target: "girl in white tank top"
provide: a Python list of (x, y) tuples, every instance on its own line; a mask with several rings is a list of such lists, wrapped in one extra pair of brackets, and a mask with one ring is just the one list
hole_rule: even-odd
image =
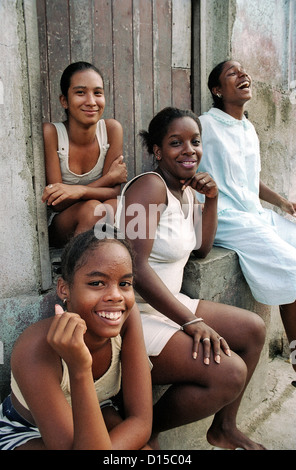
[(57, 283), (58, 302), (54, 312), (48, 312), (48, 317), (32, 325), (24, 331), (16, 343), (12, 353), (11, 368), (12, 373), (11, 393), (0, 406), (0, 450), (28, 449), (35, 450), (73, 450), (150, 449), (146, 444), (151, 433), (152, 417), (152, 395), (149, 362), (146, 354), (140, 320), (133, 289), (133, 262), (129, 245), (118, 237), (110, 238), (91, 230), (72, 238), (64, 250), (62, 261), (62, 276)]
[(67, 119), (62, 123), (45, 123), (43, 128), (45, 156), (46, 179), (47, 185), (44, 190), (42, 200), (49, 206), (49, 233), (50, 245), (57, 246), (63, 246), (71, 236), (92, 228), (100, 218), (108, 214), (113, 222), (117, 199), (120, 192), (120, 185), (127, 180), (127, 171), (122, 155), (123, 137), (122, 128), (119, 122), (113, 119), (101, 120), (105, 105), (104, 87), (102, 75), (94, 66), (85, 62), (78, 62), (68, 66), (63, 73), (61, 80), (61, 93), (60, 101), (67, 114)]
[[(214, 420), (207, 433), (209, 444), (225, 448), (263, 449), (261, 445), (254, 442), (236, 428), (236, 416), (244, 389), (250, 378), (259, 359), (265, 336), (264, 323), (260, 317), (251, 312), (227, 305), (191, 298), (182, 291), (183, 269), (191, 252), (198, 257), (205, 257), (211, 249), (216, 229), (218, 192), (216, 184), (208, 173), (197, 171), (202, 155), (201, 127), (198, 117), (189, 111), (166, 107), (152, 119), (147, 132), (140, 133), (149, 152), (156, 157), (157, 165), (155, 172), (149, 172), (136, 178), (124, 188), (116, 216), (117, 222), (130, 240), (135, 252), (136, 271), (135, 280), (136, 298), (141, 314), (146, 350), (153, 364), (152, 375), (153, 384), (172, 384), (154, 407), (153, 434), (155, 445), (159, 433), (171, 428), (194, 422), (216, 413)], [(205, 195), (205, 203), (202, 214), (202, 237), (196, 244), (194, 211), (196, 191)], [(238, 354), (231, 354), (231, 347)], [(150, 210), (158, 207), (158, 211)]]

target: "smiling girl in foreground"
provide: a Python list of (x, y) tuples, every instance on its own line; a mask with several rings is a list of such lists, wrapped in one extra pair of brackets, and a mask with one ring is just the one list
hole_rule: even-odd
[[(62, 262), (62, 278), (58, 280), (57, 293), (67, 307), (66, 313), (58, 304), (55, 309), (55, 316), (41, 321), (29, 327), (21, 336), (15, 346), (12, 356), (12, 392), (0, 409), (0, 449), (63, 449), (67, 450), (82, 449), (140, 449), (144, 447), (151, 434), (152, 407), (150, 371), (144, 345), (139, 314), (135, 304), (133, 285), (133, 269), (129, 246), (124, 241), (104, 238), (100, 240), (95, 237), (93, 230), (74, 237), (65, 250)], [(122, 387), (124, 418), (119, 414), (114, 399)]]
[[(216, 184), (207, 172), (196, 172), (202, 156), (201, 127), (197, 116), (191, 112), (167, 107), (151, 120), (148, 131), (141, 134), (150, 154), (154, 153), (158, 165), (155, 172), (140, 175), (126, 185), (123, 195), (126, 210), (119, 204), (117, 216), (123, 215), (121, 222), (131, 240), (136, 256), (135, 288), (139, 295), (137, 301), (141, 314), (147, 352), (153, 364), (152, 377), (153, 384), (173, 384), (154, 407), (153, 429), (155, 438), (162, 431), (196, 421), (216, 413), (207, 435), (210, 444), (225, 448), (262, 449), (260, 445), (253, 442), (236, 428), (236, 415), (246, 386), (256, 367), (265, 338), (265, 325), (259, 316), (244, 310), (203, 300), (193, 299), (181, 292), (184, 267), (192, 251), (199, 257), (204, 257), (211, 249), (216, 230), (218, 189)], [(196, 246), (196, 234), (194, 224), (195, 190), (205, 195), (205, 202), (202, 218), (202, 238), (200, 246)], [(139, 213), (138, 226), (147, 228), (146, 236), (138, 237), (131, 233), (134, 207), (144, 207)], [(152, 206), (160, 208), (155, 218), (148, 215)]]

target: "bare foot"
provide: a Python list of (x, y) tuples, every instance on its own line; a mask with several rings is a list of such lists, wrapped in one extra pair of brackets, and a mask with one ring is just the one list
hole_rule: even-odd
[(238, 448), (246, 450), (267, 450), (264, 446), (255, 442), (250, 439), (240, 431), (238, 430), (236, 426), (228, 429), (227, 431), (216, 428), (212, 425), (207, 434), (207, 439), (210, 444), (221, 448), (233, 450)]

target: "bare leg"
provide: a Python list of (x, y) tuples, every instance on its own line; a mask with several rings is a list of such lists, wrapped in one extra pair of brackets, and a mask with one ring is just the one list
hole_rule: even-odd
[(28, 441), (28, 442), (24, 444), (19, 446), (20, 447), (15, 448), (15, 450), (46, 450), (45, 446), (42, 439), (40, 438), (36, 439), (32, 439)]
[[(207, 323), (211, 326), (225, 338), (230, 346), (243, 360), (247, 367), (247, 375), (245, 385), (240, 395), (229, 405), (220, 410), (215, 416), (211, 427), (208, 432), (208, 440), (211, 444), (228, 448), (242, 447), (248, 449), (254, 448), (254, 443), (239, 431), (236, 426), (236, 417), (245, 389), (251, 378), (259, 360), (264, 343), (265, 337), (265, 325), (262, 319), (257, 315), (251, 312), (233, 307), (206, 302), (201, 301), (199, 306), (198, 313), (203, 315)], [(262, 446), (255, 444), (255, 448), (262, 448)]]
[(196, 360), (191, 358), (192, 341), (191, 337), (182, 332), (176, 333), (167, 344), (159, 356), (151, 359), (153, 363), (152, 375), (153, 383), (169, 383), (173, 384), (154, 407), (154, 437), (159, 432), (204, 418), (216, 413), (215, 417), (207, 435), (208, 440), (211, 444), (227, 448), (242, 447), (248, 449), (262, 449), (262, 447), (249, 439), (236, 428), (236, 416), (245, 388), (251, 377), (259, 359), (264, 342), (265, 334), (265, 328), (264, 323), (260, 317), (247, 311), (228, 306), (205, 301), (201, 301), (196, 312), (197, 316), (202, 316), (207, 324), (216, 330), (219, 335), (224, 336), (231, 348), (239, 354), (232, 353), (231, 358), (222, 354), (221, 364), (216, 364), (212, 357), (209, 367), (203, 364), (202, 350)]
[(63, 211), (54, 217), (52, 224), (49, 228), (50, 243), (54, 246), (63, 246), (73, 236), (86, 231), (92, 229), (97, 222), (101, 220), (104, 222), (114, 223), (114, 215), (116, 208), (117, 200), (107, 200), (104, 204), (96, 200), (90, 200), (76, 203)]
[[(293, 303), (280, 306), (280, 310), (281, 316), (285, 330), (289, 343), (290, 345), (294, 340), (296, 343), (296, 301)], [(291, 346), (291, 351), (294, 351), (296, 349), (295, 345)], [(294, 370), (296, 371), (296, 363), (292, 365)]]

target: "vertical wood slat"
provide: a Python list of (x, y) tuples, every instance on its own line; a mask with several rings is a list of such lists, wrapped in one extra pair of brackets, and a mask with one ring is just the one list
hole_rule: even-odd
[(48, 68), (50, 79), (51, 120), (65, 120), (65, 115), (59, 101), (60, 89), (59, 83), (61, 75), (66, 66), (70, 63), (71, 58), (70, 49), (69, 26), (69, 14), (68, 1), (52, 0), (46, 0), (47, 31), (48, 51)]
[(93, 18), (94, 16), (93, 47), (93, 62), (96, 67), (98, 67), (102, 74), (104, 79), (104, 84), (106, 100), (106, 104), (103, 118), (110, 118), (114, 117), (114, 103), (113, 66), (114, 68), (113, 59), (113, 29), (112, 6), (112, 2), (104, 0), (94, 0), (94, 11)]
[(92, 48), (93, 44), (92, 38), (93, 32), (93, 23), (92, 19), (93, 5), (93, 0), (73, 0), (69, 0), (70, 33), (69, 37), (70, 41), (71, 58), (71, 62), (83, 61), (92, 62), (93, 58), (93, 52)]
[(195, 113), (199, 115), (201, 114), (201, 92), (200, 94), (201, 86), (201, 74), (200, 76), (201, 62), (200, 57), (201, 53), (201, 49), (200, 28), (193, 27), (193, 25), (200, 25), (201, 19), (201, 14), (200, 10), (201, 8), (201, 4), (200, 0), (192, 0), (192, 28), (191, 34), (192, 38), (191, 65), (191, 79), (192, 101), (192, 108)]
[(179, 108), (184, 109), (191, 109), (191, 105), (190, 80), (190, 69), (181, 69), (175, 68), (177, 69), (172, 69), (172, 105)]
[(50, 99), (49, 84), (48, 65), (47, 42), (47, 32), (46, 13), (46, 9), (45, 0), (40, 0), (36, 2), (36, 6), (38, 23), (38, 29), (39, 47), (41, 70), (40, 69), (41, 87), (42, 113), (42, 117), (43, 121), (50, 121)]
[(134, 101), (133, 97), (134, 83), (133, 60), (133, 46), (132, 23), (132, 0), (126, 0), (123, 2), (120, 0), (113, 0), (113, 36), (114, 40), (113, 44), (114, 62), (114, 95), (115, 113), (114, 117), (122, 124), (124, 132), (124, 154), (129, 177), (135, 174), (134, 151)]
[(154, 114), (161, 110), (162, 108), (170, 105), (172, 101), (171, 90), (171, 56), (172, 38), (171, 34), (172, 28), (171, 7), (172, 9), (171, 0), (152, 0), (153, 4), (153, 44), (154, 76)]
[(152, 3), (145, 0), (134, 0), (133, 5), (133, 15), (134, 53), (134, 74), (135, 78), (134, 82), (135, 124), (134, 149), (135, 147), (135, 174), (151, 169), (151, 157), (143, 148), (138, 135), (140, 130), (147, 129), (154, 112), (153, 105), (153, 55), (152, 53), (153, 49), (152, 30), (151, 26), (152, 18)]
[(172, 67), (175, 68), (190, 69), (191, 53), (191, 0), (172, 0)]
[(191, 58), (191, 2), (188, 0), (173, 0), (172, 9), (172, 101), (174, 106), (181, 108), (191, 108), (190, 78)]
[(36, 199), (35, 201), (37, 221), (38, 248), (40, 262), (41, 286), (44, 292), (52, 286), (52, 280), (48, 244), (47, 221), (46, 207), (41, 201), (44, 188), (46, 182), (43, 155), (42, 128), (42, 118), (40, 106), (41, 86), (39, 70), (40, 66), (40, 54), (37, 25), (36, 22), (37, 8), (35, 2), (24, 2), (25, 31), (27, 59), (27, 65), (29, 73), (28, 80), (30, 103), (31, 140), (26, 143), (30, 146), (30, 141), (32, 146), (28, 152), (32, 151), (34, 175), (33, 180), (34, 190)]

